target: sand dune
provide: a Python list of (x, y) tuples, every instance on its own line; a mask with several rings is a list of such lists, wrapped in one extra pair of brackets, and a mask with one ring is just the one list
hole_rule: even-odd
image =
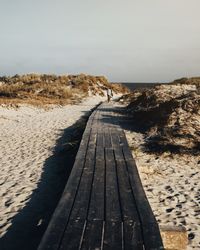
[(126, 131), (127, 137), (137, 164), (145, 191), (159, 224), (163, 226), (183, 226), (186, 228), (189, 242), (188, 249), (200, 249), (200, 187), (199, 183), (200, 175), (200, 136), (199, 132), (200, 128), (200, 112), (199, 77), (192, 79), (186, 79), (178, 80), (171, 84), (165, 85), (161, 85), (151, 89), (134, 92), (129, 95), (128, 104), (128, 108), (132, 118), (130, 126)]

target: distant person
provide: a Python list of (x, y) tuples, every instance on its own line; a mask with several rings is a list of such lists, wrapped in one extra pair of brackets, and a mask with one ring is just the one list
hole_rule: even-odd
[(113, 95), (112, 89), (109, 89), (108, 87), (107, 92), (107, 100), (109, 103)]

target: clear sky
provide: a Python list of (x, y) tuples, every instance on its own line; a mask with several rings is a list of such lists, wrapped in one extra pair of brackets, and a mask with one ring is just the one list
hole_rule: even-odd
[(34, 72), (39, 73), (74, 74), (79, 72), (98, 75), (105, 75), (112, 81), (139, 81), (143, 82), (162, 81), (169, 81), (182, 76), (200, 76), (200, 0), (79, 0), (0, 0), (0, 75), (10, 75)]

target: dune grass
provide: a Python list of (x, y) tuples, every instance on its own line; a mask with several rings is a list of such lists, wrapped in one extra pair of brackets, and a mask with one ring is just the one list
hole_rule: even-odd
[(98, 94), (104, 97), (106, 88), (110, 88), (116, 93), (120, 92), (124, 93), (128, 90), (120, 84), (110, 84), (107, 79), (103, 76), (94, 76), (82, 74), (78, 75), (64, 75), (56, 76), (58, 75), (34, 74), (28, 74), (26, 75), (17, 75), (10, 77), (0, 77), (0, 104), (10, 105), (25, 104), (38, 105), (40, 106), (52, 104), (60, 104), (58, 105), (72, 104), (87, 96), (90, 93), (94, 95)]

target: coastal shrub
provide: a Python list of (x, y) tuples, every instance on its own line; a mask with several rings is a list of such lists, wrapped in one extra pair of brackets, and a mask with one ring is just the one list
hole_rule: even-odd
[(107, 79), (103, 76), (93, 76), (84, 74), (74, 75), (58, 75), (38, 74), (32, 73), (32, 74), (8, 76), (9, 77), (4, 76), (0, 77), (0, 104), (9, 103), (22, 103), (37, 104), (41, 105), (45, 104), (62, 104), (73, 103), (88, 95), (89, 93), (93, 95), (105, 95), (104, 89), (108, 88), (112, 88), (115, 93), (127, 91), (127, 89), (121, 85), (117, 84), (110, 84)]
[(154, 152), (161, 153), (169, 151), (176, 153), (191, 153), (196, 154), (199, 152), (200, 138), (200, 94), (196, 85), (192, 79), (192, 84), (185, 84), (185, 77), (176, 84), (174, 82), (170, 84), (157, 86), (151, 89), (138, 90), (133, 93), (125, 96), (129, 103), (127, 107), (128, 110), (132, 115), (134, 119), (134, 125), (138, 130), (145, 134), (145, 148), (150, 152)]

